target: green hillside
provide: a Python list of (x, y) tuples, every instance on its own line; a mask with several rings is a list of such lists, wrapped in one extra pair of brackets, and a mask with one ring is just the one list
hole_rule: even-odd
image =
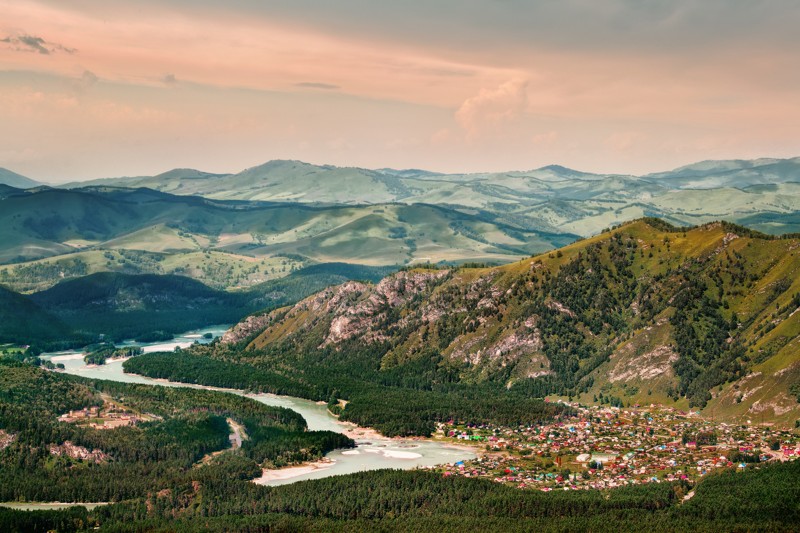
[[(289, 269), (313, 263), (348, 262), (377, 266), (431, 261), (484, 261), (505, 262), (575, 240), (574, 235), (527, 230), (501, 222), (487, 213), (467, 213), (438, 206), (422, 205), (320, 206), (207, 200), (189, 196), (176, 196), (147, 189), (122, 189), (103, 187), (72, 190), (45, 189), (8, 195), (0, 215), (0, 262), (19, 263), (55, 256), (54, 262), (76, 259), (76, 252), (103, 251), (106, 265), (97, 257), (80, 260), (94, 264), (94, 270), (118, 271), (121, 251), (151, 252), (162, 256), (140, 256), (141, 261), (161, 263), (160, 267), (142, 267), (142, 272), (183, 273), (226, 287), (244, 286), (267, 280), (278, 262)], [(11, 266), (0, 270), (5, 283), (23, 285), (27, 264), (19, 274)], [(233, 255), (217, 255), (214, 261), (206, 261), (196, 252), (222, 252)], [(229, 271), (225, 278), (202, 272), (216, 266)]]
[(36, 341), (53, 342), (69, 336), (70, 332), (67, 326), (58, 318), (27, 298), (9, 290), (0, 285), (0, 343), (29, 343)]
[(73, 337), (95, 339), (101, 334), (116, 341), (133, 338), (160, 337), (170, 338), (172, 334), (209, 324), (219, 324), (238, 320), (244, 315), (257, 309), (250, 298), (212, 289), (195, 280), (179, 276), (131, 275), (104, 272), (66, 281), (44, 291), (32, 294), (28, 299), (41, 308), (47, 309), (69, 327)]
[[(585, 237), (595, 234), (604, 228), (644, 216), (657, 216), (683, 225), (699, 224), (722, 218), (739, 223), (758, 224), (760, 230), (770, 233), (792, 232), (800, 206), (800, 158), (718, 161), (707, 161), (664, 172), (640, 176), (588, 173), (553, 165), (533, 170), (468, 174), (445, 174), (414, 170), (345, 168), (328, 165), (317, 166), (297, 161), (274, 161), (230, 175), (203, 175), (197, 171), (176, 170), (158, 176), (99, 180), (86, 183), (132, 187), (146, 187), (172, 193), (219, 199), (282, 201), (310, 204), (379, 204), (397, 202), (408, 204), (424, 203), (454, 208), (464, 212), (483, 212), (504, 223), (528, 230), (557, 233), (576, 233)], [(780, 191), (768, 191), (760, 186), (778, 187)], [(785, 215), (795, 217), (794, 223), (784, 219)]]
[[(317, 386), (321, 397), (333, 390), (350, 401), (342, 416), (361, 423), (378, 424), (394, 418), (393, 404), (375, 399), (396, 397), (400, 405), (430, 396), (432, 404), (463, 395), (486, 398), (498, 395), (516, 399), (558, 395), (589, 403), (620, 405), (657, 402), (682, 408), (702, 408), (718, 417), (739, 421), (754, 417), (793, 423), (800, 415), (797, 392), (800, 378), (800, 239), (770, 237), (722, 222), (682, 230), (650, 218), (632, 223), (550, 253), (494, 269), (409, 270), (387, 277), (376, 285), (351, 282), (332, 288), (264, 317), (265, 330), (243, 351), (200, 349), (198, 355), (272, 371)], [(420, 406), (417, 417), (437, 419), (443, 411)], [(247, 337), (234, 331), (225, 339), (232, 345)], [(137, 361), (137, 372), (148, 372), (148, 359)], [(170, 364), (191, 366), (193, 358), (178, 358)], [(214, 376), (204, 376), (205, 383), (213, 384)]]
[(234, 323), (251, 313), (293, 303), (324, 288), (354, 279), (375, 282), (394, 271), (393, 267), (373, 267), (340, 263), (314, 265), (299, 269), (283, 277), (254, 285), (247, 290), (232, 292), (212, 288), (186, 276), (105, 272), (75, 274), (82, 269), (73, 270), (74, 278), (63, 281), (46, 290), (27, 295), (18, 294), (0, 285), (0, 341), (45, 347), (75, 347), (97, 341), (101, 334), (118, 341), (138, 337), (167, 338), (171, 335), (211, 324)]
[(39, 186), (41, 184), (26, 177), (4, 168), (0, 167), (0, 184), (19, 189), (27, 189)]

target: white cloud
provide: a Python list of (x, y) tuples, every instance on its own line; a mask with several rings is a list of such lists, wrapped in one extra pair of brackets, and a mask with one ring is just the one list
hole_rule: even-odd
[(465, 100), (455, 114), (456, 121), (466, 131), (469, 138), (476, 138), (488, 133), (496, 132), (502, 126), (520, 117), (525, 112), (527, 105), (527, 82), (519, 79), (512, 79), (494, 89), (483, 89), (476, 95)]

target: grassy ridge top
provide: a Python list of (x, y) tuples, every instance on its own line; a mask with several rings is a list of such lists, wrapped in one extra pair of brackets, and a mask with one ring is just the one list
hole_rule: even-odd
[(369, 361), (378, 375), (404, 373), (424, 382), (431, 365), (462, 384), (497, 383), (538, 396), (555, 394), (587, 401), (623, 405), (658, 402), (682, 408), (701, 407), (720, 416), (742, 420), (755, 417), (792, 422), (800, 415), (797, 393), (800, 376), (800, 239), (766, 236), (727, 223), (713, 223), (685, 230), (645, 218), (546, 254), (496, 268), (413, 269), (390, 276), (375, 286), (350, 283), (319, 293), (294, 306), (274, 312), (266, 328), (241, 358), (255, 365), (282, 357), (282, 366), (300, 370), (312, 360), (335, 368), (349, 360)]

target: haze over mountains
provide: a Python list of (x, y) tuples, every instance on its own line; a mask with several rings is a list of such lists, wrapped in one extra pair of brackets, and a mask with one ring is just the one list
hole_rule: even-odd
[(189, 169), (177, 169), (152, 177), (115, 178), (75, 183), (66, 186), (107, 185), (150, 188), (179, 195), (197, 195), (216, 199), (274, 201), (333, 204), (424, 203), (482, 210), (501, 216), (503, 221), (528, 229), (588, 236), (610, 225), (641, 216), (658, 216), (675, 223), (697, 224), (720, 218), (730, 219), (769, 233), (800, 230), (797, 219), (790, 215), (800, 207), (800, 158), (786, 159), (763, 158), (754, 160), (705, 161), (664, 172), (640, 176), (583, 172), (555, 165), (533, 170), (470, 174), (444, 174), (419, 170), (367, 169), (312, 165), (302, 162), (277, 160), (233, 174), (211, 174)]
[(423, 170), (363, 169), (313, 165), (296, 161), (274, 161), (234, 174), (215, 174), (180, 168), (155, 176), (116, 178), (73, 183), (60, 188), (46, 187), (10, 171), (0, 171), (0, 228), (0, 263), (16, 265), (0, 269), (0, 281), (19, 291), (42, 290), (63, 279), (103, 271), (187, 275), (219, 289), (242, 288), (274, 279), (311, 264), (346, 262), (372, 266), (471, 261), (503, 263), (569, 244), (578, 238), (591, 236), (612, 225), (644, 216), (656, 216), (677, 225), (694, 225), (724, 218), (770, 234), (800, 231), (800, 158), (716, 161), (706, 161), (666, 172), (642, 176), (594, 174), (552, 165), (531, 171), (473, 174), (441, 174)]
[(26, 189), (39, 186), (41, 184), (26, 177), (4, 168), (0, 167), (0, 185), (5, 185), (11, 187), (22, 189)]

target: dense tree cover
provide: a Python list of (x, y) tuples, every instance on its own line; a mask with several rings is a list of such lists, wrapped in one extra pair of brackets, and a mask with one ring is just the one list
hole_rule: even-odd
[[(15, 436), (10, 445), (0, 452), (0, 501), (120, 501), (168, 488), (189, 485), (199, 477), (250, 480), (260, 472), (259, 464), (279, 466), (320, 457), (332, 449), (353, 446), (352, 440), (335, 432), (307, 432), (304, 418), (291, 410), (267, 406), (246, 397), (197, 389), (178, 389), (92, 380), (48, 372), (14, 362), (0, 360), (0, 428)], [(102, 405), (107, 398), (144, 417), (137, 425), (112, 429), (94, 429), (89, 426), (57, 421), (58, 415), (70, 410)], [(229, 447), (229, 428), (226, 417), (244, 425), (247, 437), (240, 450), (231, 451), (197, 466), (209, 454)], [(101, 457), (92, 459), (51, 454), (51, 446), (62, 446), (68, 442), (89, 452), (99, 449)]]
[[(380, 340), (365, 342), (357, 336), (331, 345), (327, 340), (334, 315), (318, 310), (296, 324), (289, 321), (275, 340), (228, 346), (194, 347), (185, 361), (176, 355), (160, 361), (158, 355), (130, 363), (131, 371), (157, 377), (259, 390), (281, 391), (319, 400), (348, 400), (347, 408), (334, 407), (342, 418), (374, 426), (391, 435), (428, 434), (436, 421), (455, 419), (509, 423), (534, 421), (545, 411), (530, 400), (552, 394), (573, 397), (596, 389), (596, 370), (630, 339), (657, 324), (660, 329), (659, 347), (678, 355), (673, 367), (676, 381), (660, 390), (675, 399), (686, 397), (690, 406), (706, 406), (711, 389), (738, 378), (784, 345), (775, 342), (749, 355), (746, 348), (776, 325), (772, 319), (752, 325), (759, 310), (782, 298), (771, 318), (788, 318), (800, 296), (786, 304), (784, 294), (793, 286), (788, 278), (777, 279), (754, 305), (732, 304), (772, 267), (757, 258), (772, 254), (754, 240), (745, 247), (720, 245), (716, 250), (704, 249), (707, 230), (720, 239), (719, 228), (700, 228), (687, 237), (685, 230), (650, 221), (635, 227), (618, 229), (601, 239), (533, 261), (528, 269), (503, 269), (470, 274), (469, 269), (455, 270), (426, 282), (426, 288), (397, 307), (384, 302), (375, 312), (371, 331), (380, 331)], [(510, 332), (531, 338), (535, 329), (539, 369), (524, 368), (527, 353), (516, 360), (485, 354)], [(627, 391), (602, 391), (597, 401), (624, 406)], [(368, 292), (350, 294), (347, 305), (352, 309), (377, 296)], [(740, 231), (739, 227), (723, 225), (725, 231)], [(635, 348), (654, 350), (656, 345)], [(425, 319), (433, 311), (436, 320)], [(273, 318), (279, 324), (285, 314)]]
[(724, 318), (719, 309), (720, 305), (706, 294), (708, 288), (704, 282), (696, 277), (695, 273), (688, 271), (684, 275), (684, 287), (676, 296), (673, 303), (676, 310), (670, 322), (674, 325), (675, 345), (680, 358), (675, 365), (675, 370), (680, 379), (677, 393), (690, 399), (690, 405), (704, 407), (711, 398), (710, 389), (719, 384), (742, 376), (747, 372), (741, 362), (746, 350), (740, 342), (728, 342), (732, 330), (735, 330), (737, 326)]
[(50, 310), (74, 332), (83, 332), (85, 336), (97, 336), (102, 335), (115, 341), (143, 337), (162, 338), (167, 335), (210, 324), (225, 323), (236, 321), (249, 309), (254, 310), (245, 295), (228, 293), (210, 288), (195, 280), (183, 276), (131, 275), (107, 272), (102, 272), (63, 282), (47, 290), (32, 294), (29, 299), (42, 307)]
[(7, 342), (25, 344), (57, 342), (71, 334), (69, 327), (59, 319), (24, 296), (7, 289), (0, 284), (0, 343)]
[(107, 531), (256, 531), (279, 530), (350, 531), (458, 531), (471, 530), (516, 531), (785, 531), (794, 530), (800, 519), (800, 486), (795, 482), (800, 472), (800, 462), (764, 466), (751, 472), (738, 473), (730, 471), (709, 476), (696, 486), (694, 497), (683, 503), (683, 496), (692, 488), (683, 483), (634, 486), (604, 491), (558, 491), (546, 494), (536, 491), (522, 491), (485, 480), (451, 477), (420, 471), (374, 471), (269, 488), (230, 478), (199, 476), (194, 484), (114, 505), (99, 507), (87, 515), (77, 510), (31, 514), (29, 523), (21, 512), (0, 511), (0, 526), (7, 525), (7, 530), (36, 530), (47, 525), (45, 518), (61, 525), (61, 531), (73, 531), (96, 525)]
[(85, 507), (76, 506), (65, 510), (54, 511), (42, 510), (35, 510), (27, 511), (7, 509), (0, 507), (0, 531), (10, 532), (45, 533), (53, 531), (60, 532), (72, 532), (84, 530), (93, 522), (89, 520), (89, 513)]
[(322, 399), (322, 393), (320, 388), (303, 384), (280, 374), (245, 365), (238, 365), (200, 355), (192, 355), (186, 351), (181, 352), (149, 353), (125, 361), (122, 366), (126, 372), (145, 375), (155, 378), (166, 379), (178, 382), (217, 386), (226, 388), (295, 396), (313, 399)]
[[(431, 435), (436, 423), (453, 420), (468, 423), (494, 423), (510, 425), (528, 424), (548, 421), (566, 411), (565, 407), (532, 398), (523, 392), (509, 391), (495, 382), (472, 386), (455, 382), (431, 384), (431, 376), (440, 376), (439, 369), (440, 356), (434, 355), (427, 363), (430, 374), (422, 371), (423, 361), (417, 360), (413, 366), (381, 371), (375, 364), (375, 359), (368, 351), (357, 353), (355, 344), (349, 358), (335, 361), (333, 354), (325, 353), (326, 363), (310, 358), (292, 362), (303, 371), (279, 373), (267, 364), (254, 366), (220, 358), (226, 347), (216, 346), (197, 346), (183, 352), (146, 354), (125, 361), (124, 368), (128, 372), (177, 381), (299, 396), (315, 400), (329, 400), (333, 397), (348, 400), (347, 408), (341, 413), (341, 418), (361, 425), (374, 427), (388, 436)], [(290, 354), (279, 357), (273, 353), (285, 365)]]
[(67, 280), (49, 289), (29, 295), (18, 294), (0, 285), (0, 342), (16, 342), (33, 346), (39, 351), (50, 351), (78, 347), (97, 342), (101, 336), (117, 342), (134, 338), (142, 342), (171, 339), (174, 334), (212, 324), (233, 323), (256, 311), (292, 303), (326, 287), (352, 279), (376, 281), (393, 271), (395, 267), (375, 267), (337, 263), (310, 265), (283, 278), (254, 286), (247, 290), (233, 293), (213, 289), (193, 279), (181, 276), (144, 274), (138, 275), (104, 272)]
[(85, 348), (87, 353), (84, 357), (84, 361), (88, 364), (93, 364), (100, 365), (105, 364), (106, 360), (110, 358), (130, 357), (143, 354), (142, 348), (136, 347), (128, 347), (118, 348), (112, 343), (99, 343)]

